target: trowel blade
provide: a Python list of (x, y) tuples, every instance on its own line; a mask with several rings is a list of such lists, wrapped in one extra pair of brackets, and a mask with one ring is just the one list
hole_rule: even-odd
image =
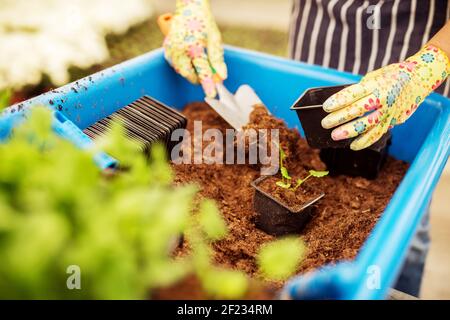
[(231, 125), (234, 129), (239, 130), (248, 123), (246, 122), (248, 121), (243, 120), (242, 116), (233, 108), (231, 108), (220, 101), (215, 99), (210, 98), (206, 97), (208, 98), (205, 98), (206, 103), (212, 107), (225, 121)]
[(233, 109), (237, 111), (239, 110), (239, 106), (238, 106), (234, 96), (222, 83), (218, 83), (217, 82), (216, 87), (219, 97), (219, 99), (221, 103), (228, 106), (228, 108)]

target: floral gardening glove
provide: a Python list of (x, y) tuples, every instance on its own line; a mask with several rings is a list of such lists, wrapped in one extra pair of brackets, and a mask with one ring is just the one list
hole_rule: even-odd
[(227, 79), (227, 68), (224, 62), (224, 54), (222, 44), (221, 35), (212, 14), (210, 7), (209, 0), (176, 0), (176, 11), (171, 23), (171, 27), (164, 42), (165, 56), (176, 72), (180, 74), (191, 82), (195, 84), (200, 82), (207, 96), (212, 98), (216, 97), (215, 81), (221, 81)]
[[(341, 91), (329, 98), (323, 105), (324, 110), (331, 113), (322, 120), (322, 126), (327, 129), (342, 125), (332, 132), (332, 140), (341, 140), (359, 136), (350, 146), (352, 150), (359, 150), (369, 147), (377, 141), (390, 129), (396, 125), (404, 123), (415, 111), (428, 95), (442, 84), (450, 73), (450, 61), (446, 54), (438, 48), (428, 44), (419, 52), (402, 63), (393, 64), (367, 74), (360, 82)], [(358, 118), (350, 123), (346, 122)]]

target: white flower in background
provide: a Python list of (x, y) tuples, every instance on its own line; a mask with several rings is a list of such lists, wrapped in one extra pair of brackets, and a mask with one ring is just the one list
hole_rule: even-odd
[(69, 81), (68, 69), (72, 66), (86, 68), (110, 58), (105, 39), (106, 34), (126, 32), (130, 26), (143, 22), (152, 16), (153, 10), (150, 0), (0, 0), (0, 90), (8, 87), (19, 89), (26, 85), (38, 84), (45, 73), (49, 76), (54, 85), (62, 85)]

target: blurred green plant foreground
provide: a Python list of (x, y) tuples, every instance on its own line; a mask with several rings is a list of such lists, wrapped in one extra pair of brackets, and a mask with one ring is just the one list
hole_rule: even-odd
[[(150, 161), (140, 152), (138, 144), (123, 137), (123, 127), (116, 126), (106, 138), (99, 142), (98, 147), (117, 157), (127, 169), (109, 177), (97, 169), (92, 160), (92, 151), (79, 151), (68, 142), (54, 135), (51, 129), (51, 116), (49, 111), (41, 106), (33, 109), (26, 123), (17, 128), (9, 141), (0, 145), (0, 299), (143, 299), (150, 298), (153, 289), (175, 283), (190, 273), (202, 280), (203, 288), (214, 298), (238, 298), (244, 295), (248, 286), (248, 278), (241, 272), (222, 269), (213, 265), (210, 243), (226, 236), (228, 228), (214, 202), (196, 197), (197, 189), (194, 185), (173, 186), (172, 173), (163, 146), (154, 145)], [(303, 254), (303, 244), (297, 239), (280, 240), (262, 248), (260, 260), (261, 276), (272, 279), (286, 278), (295, 270)], [(188, 255), (174, 260), (172, 253), (183, 233), (191, 249)], [(73, 270), (79, 270), (80, 282), (75, 281)]]

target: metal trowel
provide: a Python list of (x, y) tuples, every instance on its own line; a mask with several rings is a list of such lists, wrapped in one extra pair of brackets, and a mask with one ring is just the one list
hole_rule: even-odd
[[(248, 85), (243, 85), (239, 87), (235, 94), (233, 94), (223, 85), (222, 81), (216, 81), (216, 89), (218, 93), (219, 99), (205, 98), (206, 103), (212, 107), (222, 118), (236, 130), (240, 130), (249, 123), (250, 115), (256, 106), (260, 106), (265, 107), (261, 100), (253, 89)], [(158, 18), (158, 24), (162, 33), (165, 35), (169, 34), (171, 21), (174, 16), (170, 13), (162, 15)]]
[(250, 115), (256, 106), (263, 106), (263, 103), (253, 89), (248, 85), (242, 85), (234, 95), (226, 89), (226, 87), (221, 83), (217, 83), (216, 86), (219, 98), (220, 99), (205, 98), (205, 101), (228, 123), (235, 129), (239, 130), (248, 124), (250, 119)]

